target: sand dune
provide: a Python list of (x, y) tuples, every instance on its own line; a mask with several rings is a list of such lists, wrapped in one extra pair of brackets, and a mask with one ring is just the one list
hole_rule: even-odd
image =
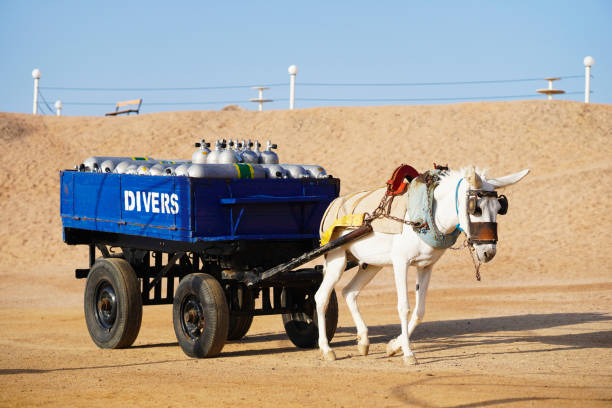
[[(500, 102), (432, 106), (346, 107), (264, 112), (236, 111), (172, 112), (125, 117), (58, 117), (0, 113), (0, 170), (4, 176), (0, 190), (0, 222), (3, 226), (0, 238), (5, 265), (13, 272), (39, 264), (72, 265), (83, 252), (62, 244), (58, 204), (58, 173), (60, 169), (71, 168), (90, 155), (146, 155), (158, 158), (189, 158), (197, 139), (239, 138), (264, 140), (271, 139), (278, 144), (281, 161), (292, 163), (317, 163), (342, 180), (342, 193), (380, 186), (399, 163), (409, 163), (421, 171), (432, 168), (432, 162), (448, 164), (453, 169), (470, 163), (489, 170), (494, 177), (529, 167), (533, 171), (521, 184), (509, 189), (510, 211), (500, 222), (500, 252), (491, 269), (502, 269), (503, 281), (515, 274), (516, 266), (535, 274), (534, 279), (563, 279), (567, 276), (580, 276), (587, 280), (609, 277), (610, 263), (607, 256), (612, 242), (607, 233), (611, 218), (604, 199), (610, 197), (612, 154), (612, 106), (559, 101)], [(465, 256), (447, 256), (440, 267), (450, 270), (465, 266)], [(576, 254), (584, 252), (590, 256), (577, 258)]]

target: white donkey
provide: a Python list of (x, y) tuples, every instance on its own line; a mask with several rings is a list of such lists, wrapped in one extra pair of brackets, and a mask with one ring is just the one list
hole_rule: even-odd
[[(325, 273), (323, 281), (315, 296), (318, 319), (319, 338), (318, 343), (324, 358), (330, 361), (335, 360), (335, 354), (329, 345), (326, 334), (325, 313), (331, 293), (345, 269), (348, 257), (352, 256), (358, 261), (359, 267), (355, 275), (342, 291), (357, 328), (358, 348), (361, 355), (367, 355), (369, 348), (368, 330), (357, 305), (357, 295), (385, 265), (393, 265), (398, 301), (397, 306), (401, 324), (401, 334), (387, 344), (387, 355), (391, 356), (402, 350), (405, 364), (418, 364), (410, 346), (409, 339), (416, 326), (422, 321), (425, 311), (425, 300), (433, 265), (440, 259), (446, 249), (436, 248), (425, 242), (411, 226), (404, 224), (401, 234), (390, 234), (374, 232), (327, 253), (324, 262)], [(433, 220), (439, 232), (450, 235), (458, 228), (466, 234), (469, 244), (473, 249), (479, 262), (488, 262), (495, 256), (497, 236), (496, 214), (505, 214), (508, 202), (504, 196), (497, 196), (495, 189), (516, 183), (528, 174), (529, 169), (497, 179), (488, 179), (471, 167), (458, 171), (445, 171), (440, 173), (439, 182), (433, 191)], [(409, 322), (408, 317), (410, 310), (407, 292), (407, 268), (410, 264), (417, 267), (416, 294), (416, 307)], [(350, 232), (347, 228), (342, 234)]]

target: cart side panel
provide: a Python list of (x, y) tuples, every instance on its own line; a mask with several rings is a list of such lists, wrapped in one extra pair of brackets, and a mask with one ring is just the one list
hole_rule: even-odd
[(148, 237), (181, 240), (188, 240), (191, 236), (191, 207), (189, 185), (186, 178), (144, 176), (94, 173), (85, 173), (66, 171), (61, 173), (61, 210), (63, 226), (81, 229), (137, 235)]
[(194, 235), (201, 240), (226, 240), (245, 239), (250, 240), (273, 239), (317, 239), (320, 219), (330, 202), (338, 196), (339, 179), (294, 179), (214, 180), (191, 179), (194, 201)]

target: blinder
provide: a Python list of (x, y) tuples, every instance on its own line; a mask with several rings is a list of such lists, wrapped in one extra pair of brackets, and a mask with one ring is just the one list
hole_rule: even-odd
[(472, 215), (476, 215), (479, 209), (477, 204), (478, 198), (487, 197), (493, 197), (498, 198), (498, 201), (501, 207), (497, 214), (504, 215), (507, 213), (508, 207), (508, 201), (505, 195), (498, 196), (498, 193), (495, 191), (469, 190), (468, 193), (467, 208), (467, 212)]
[(500, 210), (497, 212), (501, 215), (503, 215), (507, 214), (508, 208), (508, 201), (505, 195), (500, 195), (498, 199), (499, 202), (501, 206)]

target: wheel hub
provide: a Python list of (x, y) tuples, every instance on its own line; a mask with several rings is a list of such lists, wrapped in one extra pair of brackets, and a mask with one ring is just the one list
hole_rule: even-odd
[(111, 329), (115, 322), (117, 313), (117, 300), (114, 288), (108, 281), (103, 281), (98, 286), (96, 293), (96, 319), (99, 325), (103, 328), (109, 330)]
[(181, 326), (185, 335), (192, 340), (197, 340), (201, 335), (204, 329), (205, 323), (203, 316), (203, 307), (199, 300), (194, 296), (188, 296), (183, 302), (181, 308), (181, 315), (182, 317)]

